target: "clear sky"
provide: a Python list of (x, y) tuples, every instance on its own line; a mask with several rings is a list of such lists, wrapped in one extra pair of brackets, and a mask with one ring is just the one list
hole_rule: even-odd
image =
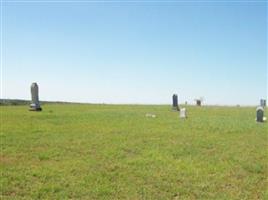
[(223, 1), (219, 2), (213, 1), (179, 1), (131, 1), (127, 2), (117, 1), (58, 2), (42, 1), (6, 1), (2, 1), (2, 81), (2, 98), (30, 99), (30, 86), (32, 82), (38, 82), (41, 100), (49, 100), (83, 102), (100, 103), (133, 103), (156, 104), (170, 104), (173, 92), (178, 94), (180, 103), (187, 101), (192, 104), (195, 98), (204, 97), (206, 104), (239, 105), (258, 105), (260, 98), (267, 98), (267, 1)]

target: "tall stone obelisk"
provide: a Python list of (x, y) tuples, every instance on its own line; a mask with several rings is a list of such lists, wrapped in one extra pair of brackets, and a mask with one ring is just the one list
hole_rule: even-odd
[(31, 88), (31, 95), (32, 101), (30, 105), (30, 109), (28, 110), (33, 111), (41, 111), (42, 109), (40, 105), (38, 91), (39, 93), (38, 88), (38, 87), (37, 83), (32, 83)]
[(180, 110), (178, 104), (178, 98), (177, 94), (173, 94), (172, 99), (172, 108), (173, 110), (178, 111)]

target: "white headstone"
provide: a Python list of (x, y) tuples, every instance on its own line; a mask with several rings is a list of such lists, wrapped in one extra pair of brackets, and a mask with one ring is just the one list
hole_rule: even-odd
[(187, 116), (186, 112), (186, 108), (181, 108), (180, 111), (180, 118), (186, 118)]

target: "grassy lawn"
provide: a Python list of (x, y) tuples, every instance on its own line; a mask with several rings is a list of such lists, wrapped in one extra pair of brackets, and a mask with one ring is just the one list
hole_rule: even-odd
[[(1, 170), (1, 199), (150, 199), (268, 199), (267, 185), (268, 167), (268, 123), (259, 124), (255, 122), (255, 108), (232, 107), (187, 107), (189, 119), (185, 120), (179, 119), (177, 112), (172, 112), (169, 106), (92, 105), (67, 104), (43, 105), (43, 112), (29, 112), (27, 106), (4, 106), (0, 107), (2, 115), (1, 126), (1, 154), (0, 158)], [(145, 117), (146, 112), (156, 114), (156, 118)]]

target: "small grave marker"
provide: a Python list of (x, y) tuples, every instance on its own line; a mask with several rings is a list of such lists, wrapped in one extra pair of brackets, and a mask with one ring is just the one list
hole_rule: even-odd
[(148, 113), (147, 112), (145, 116), (148, 117), (152, 118), (156, 118), (156, 115), (154, 114)]
[(187, 118), (186, 109), (187, 108), (181, 108), (180, 111), (180, 118)]
[(256, 113), (256, 121), (259, 122), (263, 122), (264, 120), (264, 111), (263, 107), (259, 106), (258, 108), (257, 106)]
[(262, 108), (266, 107), (266, 99), (261, 99), (260, 102), (260, 106), (264, 107)]
[(201, 100), (197, 99), (196, 101), (196, 105), (199, 106), (201, 106)]
[(201, 97), (197, 99), (195, 99), (196, 103), (197, 106), (201, 106), (204, 100), (204, 99), (205, 98)]

